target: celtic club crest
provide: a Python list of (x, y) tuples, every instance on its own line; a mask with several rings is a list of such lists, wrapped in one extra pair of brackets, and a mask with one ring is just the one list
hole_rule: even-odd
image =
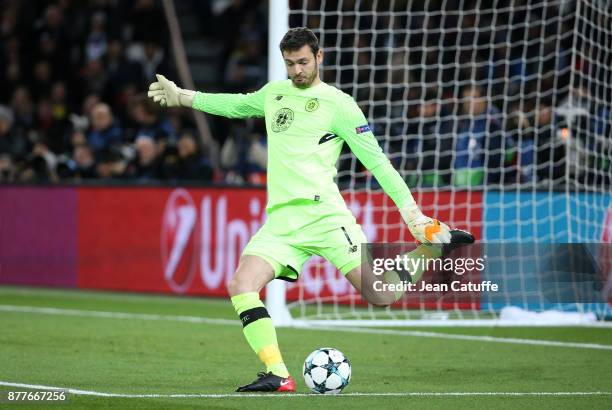
[(274, 132), (280, 132), (284, 131), (288, 129), (292, 123), (294, 119), (294, 114), (292, 110), (288, 108), (283, 108), (275, 112), (271, 127)]
[(308, 112), (312, 112), (318, 109), (319, 107), (319, 103), (317, 98), (311, 98), (306, 102), (305, 109)]

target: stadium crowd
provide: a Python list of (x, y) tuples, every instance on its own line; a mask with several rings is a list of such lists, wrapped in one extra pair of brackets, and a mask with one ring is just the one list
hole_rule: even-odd
[[(596, 178), (610, 175), (610, 161), (593, 163), (610, 138), (612, 117), (604, 104), (611, 89), (595, 90), (570, 82), (573, 19), (555, 6), (523, 7), (526, 1), (514, 1), (518, 11), (495, 16), (491, 10), (480, 13), (423, 13), (421, 2), (395, 2), (396, 7), (411, 5), (413, 13), (402, 13), (391, 21), (390, 13), (366, 14), (356, 21), (356, 13), (332, 12), (323, 21), (319, 12), (302, 17), (302, 1), (290, 1), (293, 8), (290, 24), (312, 26), (326, 48), (322, 78), (354, 96), (371, 122), (376, 136), (410, 185), (474, 185), (562, 180), (568, 169), (591, 170), (574, 176), (585, 182), (610, 183)], [(161, 109), (143, 95), (156, 72), (176, 79), (167, 26), (159, 0), (0, 0), (0, 182), (73, 182), (102, 180), (261, 183), (265, 180), (266, 148), (265, 128), (261, 120), (233, 121), (209, 117), (215, 140), (221, 148), (219, 158), (209, 158), (211, 150), (202, 144), (188, 109)], [(232, 0), (225, 9), (216, 10), (213, 0), (181, 0), (199, 11), (203, 37), (221, 44), (217, 91), (248, 92), (265, 85), (267, 70), (267, 1)], [(567, 122), (567, 117), (558, 114), (564, 106), (575, 114), (577, 102), (581, 103), (583, 128), (593, 130), (598, 138), (583, 135), (584, 155), (575, 167), (567, 167), (567, 135), (580, 121)], [(348, 175), (366, 177), (360, 165), (348, 156), (340, 162), (340, 183), (347, 182)], [(589, 58), (575, 59), (576, 69), (587, 74)], [(471, 2), (447, 2), (445, 7), (455, 11)], [(356, 10), (353, 0), (342, 3), (346, 11)], [(495, 29), (495, 22), (508, 22)], [(335, 27), (347, 28), (343, 35)]]
[(152, 0), (119, 1), (95, 0), (85, 2), (65, 0), (53, 1), (7, 0), (2, 2), (0, 57), (0, 177), (1, 181), (42, 182), (74, 181), (96, 179), (132, 179), (137, 180), (166, 179), (211, 180), (213, 171), (198, 144), (198, 138), (186, 127), (183, 113), (170, 111), (164, 113), (142, 94), (156, 72), (172, 75), (167, 43), (166, 22), (159, 4)]

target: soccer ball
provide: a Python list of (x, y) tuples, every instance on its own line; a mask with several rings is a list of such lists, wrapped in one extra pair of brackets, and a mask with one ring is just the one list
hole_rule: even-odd
[(351, 375), (351, 367), (349, 362), (342, 352), (333, 348), (319, 348), (308, 355), (303, 366), (303, 374), (306, 385), (314, 392), (324, 394), (338, 394), (348, 385)]

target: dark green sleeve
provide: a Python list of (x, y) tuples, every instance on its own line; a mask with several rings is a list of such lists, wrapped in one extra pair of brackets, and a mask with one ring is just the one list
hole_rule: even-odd
[(265, 100), (268, 84), (256, 92), (245, 94), (206, 93), (201, 92), (197, 92), (193, 99), (192, 108), (211, 114), (232, 118), (264, 117), (264, 108)]
[(401, 209), (414, 204), (414, 200), (410, 191), (400, 174), (394, 169), (389, 160), (382, 150), (373, 134), (363, 113), (354, 100), (349, 95), (342, 95), (337, 105), (337, 110), (333, 120), (332, 131), (348, 144), (351, 150), (361, 162), (374, 176), (385, 192), (393, 201)]

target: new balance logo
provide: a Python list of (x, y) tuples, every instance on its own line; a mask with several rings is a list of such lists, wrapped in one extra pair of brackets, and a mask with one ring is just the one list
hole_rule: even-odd
[(326, 133), (319, 141), (319, 145), (329, 141), (337, 137), (338, 136), (332, 133)]
[(247, 315), (246, 315), (242, 317), (241, 318), (242, 323), (244, 323), (248, 321), (249, 320), (249, 316)]
[(353, 253), (357, 252), (357, 245), (353, 245), (353, 246), (349, 248), (349, 253)]

